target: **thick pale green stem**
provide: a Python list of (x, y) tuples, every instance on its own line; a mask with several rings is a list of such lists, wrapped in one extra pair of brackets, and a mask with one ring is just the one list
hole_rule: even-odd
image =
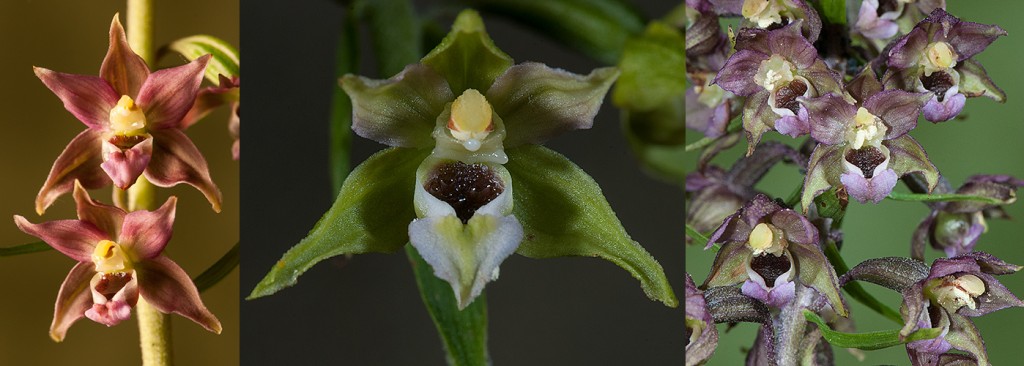
[(152, 66), (154, 54), (152, 44), (152, 20), (153, 0), (127, 0), (127, 8), (126, 31), (129, 44), (134, 52), (144, 59), (146, 63)]
[(171, 335), (171, 328), (170, 317), (166, 314), (162, 313), (153, 307), (140, 297), (136, 307), (136, 314), (138, 319), (140, 331), (140, 343), (142, 351), (142, 364), (145, 366), (163, 366), (172, 364)]

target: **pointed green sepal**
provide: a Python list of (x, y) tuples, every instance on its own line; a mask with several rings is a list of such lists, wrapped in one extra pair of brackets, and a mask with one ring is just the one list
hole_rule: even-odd
[(513, 60), (496, 46), (486, 31), (482, 19), (476, 11), (466, 9), (459, 14), (451, 30), (441, 43), (422, 59), (421, 63), (432, 68), (444, 77), (455, 95), (459, 95), (467, 89), (476, 89), (482, 93), (486, 91), (501, 74), (513, 64)]
[(419, 64), (412, 64), (390, 79), (378, 80), (350, 74), (344, 75), (340, 81), (341, 86), (351, 99), (353, 109), (352, 128), (357, 135), (391, 146), (404, 147), (429, 147), (434, 145), (434, 140), (431, 134), (435, 125), (435, 119), (445, 110), (445, 105), (455, 99), (443, 78), (430, 68)]

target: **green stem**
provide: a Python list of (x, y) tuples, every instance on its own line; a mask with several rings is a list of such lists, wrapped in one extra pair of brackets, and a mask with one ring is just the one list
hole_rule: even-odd
[[(351, 129), (352, 107), (350, 99), (341, 88), (337, 87), (333, 91), (330, 121), (330, 151), (329, 162), (333, 196), (337, 196), (344, 181), (351, 169), (349, 159), (352, 136)], [(358, 51), (359, 43), (357, 18), (354, 11), (349, 11), (347, 17), (343, 21), (336, 51), (336, 61), (335, 80), (339, 79), (344, 75), (358, 70)]]
[[(706, 147), (710, 145), (722, 137), (723, 136), (717, 137), (705, 137), (699, 140), (685, 146), (684, 151), (687, 152), (694, 151)], [(743, 127), (742, 123), (739, 123), (739, 119), (735, 120), (727, 127), (726, 134), (732, 133), (740, 131)]]
[(140, 331), (140, 344), (142, 351), (142, 364), (145, 366), (163, 366), (172, 364), (171, 335), (171, 325), (169, 316), (161, 312), (146, 302), (144, 298), (140, 297), (136, 306), (136, 310)]
[[(843, 288), (852, 298), (865, 305), (872, 310), (900, 325), (904, 324), (903, 320), (899, 312), (891, 308), (875, 298), (868, 292), (858, 282), (850, 281)], [(849, 271), (849, 267), (842, 258), (834, 242), (828, 241), (824, 247), (824, 252), (830, 263), (834, 266), (837, 276), (841, 276)]]
[(898, 201), (925, 202), (937, 202), (968, 201), (974, 201), (992, 204), (1005, 204), (1006, 202), (1001, 200), (989, 197), (960, 194), (919, 194), (909, 193), (891, 192), (887, 198)]

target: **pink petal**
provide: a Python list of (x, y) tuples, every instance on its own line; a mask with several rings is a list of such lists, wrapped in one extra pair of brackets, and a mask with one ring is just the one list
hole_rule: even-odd
[(101, 165), (102, 169), (111, 179), (114, 185), (123, 190), (127, 189), (133, 185), (146, 168), (151, 159), (153, 147), (153, 137), (147, 137), (146, 139), (128, 149), (123, 150), (109, 141), (103, 141), (102, 146), (104, 161)]
[(229, 131), (234, 140), (232, 147), (232, 155), (234, 160), (239, 160), (240, 156), (240, 103), (237, 102), (232, 105), (232, 114), (228, 124)]
[(110, 109), (116, 105), (119, 97), (113, 88), (102, 78), (94, 76), (60, 73), (43, 68), (35, 67), (34, 71), (37, 77), (64, 103), (64, 107), (88, 127), (94, 129), (100, 129), (108, 124)]
[(179, 130), (173, 129), (164, 129), (166, 130), (153, 131), (154, 147), (153, 155), (149, 165), (144, 174), (149, 179), (156, 185), (162, 187), (169, 187), (182, 183), (186, 183), (199, 189), (213, 206), (214, 211), (220, 212), (221, 198), (221, 193), (210, 177), (209, 169), (205, 160), (192, 141)]
[(203, 79), (203, 74), (210, 56), (206, 55), (185, 65), (156, 71), (148, 78), (142, 86), (137, 101), (144, 110), (150, 130), (157, 129), (180, 128), (182, 120), (196, 101), (200, 85)]
[(158, 256), (171, 238), (172, 232), (172, 227), (175, 217), (177, 197), (172, 196), (157, 211), (134, 211), (126, 215), (118, 242), (130, 251), (134, 251), (135, 256), (140, 259), (148, 259)]
[(113, 206), (110, 206), (93, 201), (86, 190), (80, 183), (76, 181), (73, 195), (76, 203), (77, 211), (79, 220), (93, 224), (99, 229), (107, 234), (109, 238), (117, 238), (121, 230), (122, 223), (126, 214), (124, 210)]
[(84, 221), (76, 220), (60, 220), (44, 222), (39, 224), (33, 224), (20, 215), (15, 215), (14, 220), (19, 229), (28, 234), (39, 238), (58, 251), (80, 262), (91, 262), (91, 256), (96, 245), (99, 241), (112, 239), (107, 234), (92, 224)]
[(89, 289), (90, 280), (95, 274), (92, 263), (80, 262), (73, 267), (62, 284), (55, 304), (54, 315), (50, 330), (50, 336), (54, 341), (59, 342), (63, 340), (68, 329), (74, 322), (83, 317), (87, 309), (89, 309), (92, 303), (91, 293)]
[(99, 188), (110, 184), (110, 179), (100, 167), (102, 162), (101, 153), (100, 132), (92, 129), (87, 129), (74, 138), (67, 146), (54, 163), (47, 179), (37, 196), (35, 204), (37, 213), (42, 215), (49, 206), (60, 196), (72, 190), (73, 185), (76, 178), (87, 189)]
[[(101, 292), (101, 290), (110, 291), (107, 288), (101, 289), (100, 286), (107, 278), (116, 277), (116, 275), (97, 274), (90, 282), (90, 286), (93, 303), (90, 309), (85, 312), (85, 316), (96, 322), (110, 327), (130, 318), (131, 310), (137, 303), (139, 296), (139, 287), (136, 272), (132, 272), (129, 280), (125, 283), (111, 296), (107, 293)], [(106, 283), (109, 287), (110, 282)]]
[(110, 36), (109, 47), (100, 69), (100, 76), (108, 82), (118, 94), (115, 98), (114, 103), (122, 95), (127, 95), (134, 98), (139, 95), (140, 89), (151, 73), (144, 60), (133, 51), (127, 42), (125, 32), (119, 20), (118, 15), (114, 15), (109, 32)]
[[(233, 111), (237, 106), (239, 82), (239, 77), (229, 78), (219, 74), (220, 82), (218, 86), (202, 88), (199, 92), (194, 104), (181, 122), (181, 128), (186, 129), (204, 117), (214, 109), (232, 100), (236, 101), (233, 105)], [(236, 118), (233, 114), (232, 118)]]
[(216, 318), (203, 304), (198, 292), (192, 281), (182, 268), (165, 256), (161, 255), (154, 258), (140, 262), (137, 270), (141, 293), (142, 297), (161, 312), (179, 314), (201, 325), (208, 330), (219, 334), (222, 330), (220, 322)]

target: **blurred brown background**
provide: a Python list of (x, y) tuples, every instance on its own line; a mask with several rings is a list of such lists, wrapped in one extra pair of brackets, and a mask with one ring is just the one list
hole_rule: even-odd
[[(63, 108), (59, 100), (32, 74), (33, 65), (64, 72), (96, 75), (108, 45), (107, 32), (113, 14), (125, 12), (125, 1), (0, 1), (0, 98), (1, 124), (0, 163), (3, 178), (0, 193), (0, 247), (37, 241), (17, 229), (10, 218), (17, 213), (34, 222), (74, 218), (74, 205), (70, 195), (63, 196), (42, 218), (34, 213), (34, 199), (56, 157), (73, 137), (85, 127)], [(47, 336), (57, 291), (74, 261), (54, 251), (0, 258), (1, 288), (0, 305), (0, 365), (46, 365), (87, 364), (136, 365), (141, 362), (135, 317), (110, 329), (84, 318), (71, 328), (63, 344), (55, 343)], [(231, 159), (226, 109), (221, 109), (190, 129), (188, 134), (210, 162), (212, 177), (224, 193), (223, 213), (217, 215), (198, 191), (185, 185), (158, 192), (161, 203), (171, 194), (179, 197), (174, 236), (166, 252), (194, 278), (227, 251), (239, 239), (239, 164)], [(206, 305), (221, 320), (225, 331), (217, 336), (179, 316), (173, 316), (175, 360), (178, 365), (238, 365), (239, 335), (238, 270), (201, 295)], [(220, 37), (237, 46), (239, 39), (239, 1), (178, 0), (156, 2), (154, 26), (156, 47), (192, 34), (204, 33)], [(179, 65), (184, 59), (177, 55), (165, 57), (160, 67)], [(93, 191), (93, 198), (110, 204), (109, 189)]]

